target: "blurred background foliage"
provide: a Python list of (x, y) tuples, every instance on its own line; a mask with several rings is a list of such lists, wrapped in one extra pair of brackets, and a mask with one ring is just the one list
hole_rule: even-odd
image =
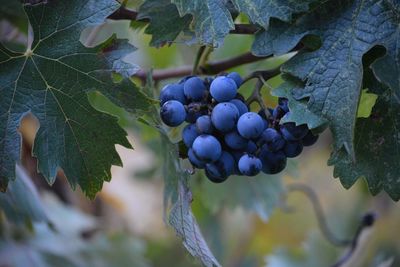
[[(99, 94), (93, 93), (89, 97), (92, 104), (98, 109), (117, 116), (121, 125), (127, 131), (134, 150), (117, 147), (124, 164), (124, 168), (112, 167), (113, 178), (93, 202), (88, 201), (79, 190), (72, 191), (61, 171), (53, 187), (49, 187), (36, 171), (36, 163), (30, 152), (38, 126), (34, 116), (25, 117), (19, 130), (23, 137), (23, 157), (22, 166), (17, 166), (18, 179), (11, 184), (6, 194), (0, 194), (0, 267), (53, 266), (113, 266), (117, 267), (134, 266), (172, 266), (181, 267), (200, 266), (199, 262), (189, 256), (172, 230), (163, 223), (163, 191), (162, 166), (165, 160), (162, 156), (159, 134), (154, 128), (140, 122), (129, 114), (116, 106)], [(400, 266), (400, 239), (398, 233), (400, 222), (400, 205), (391, 201), (384, 193), (374, 197), (370, 196), (362, 179), (349, 190), (345, 190), (332, 176), (332, 168), (325, 165), (329, 156), (331, 140), (329, 132), (325, 132), (315, 146), (309, 148), (298, 158), (292, 160), (283, 175), (252, 178), (235, 177), (222, 184), (212, 184), (199, 172), (192, 176), (190, 182), (194, 200), (192, 208), (210, 248), (223, 266), (234, 267), (266, 266), (271, 267), (315, 267), (332, 266), (347, 249), (333, 246), (322, 235), (310, 202), (303, 194), (296, 192), (285, 192), (285, 185), (300, 182), (308, 185), (316, 192), (326, 214), (329, 227), (336, 236), (343, 239), (351, 239), (364, 213), (373, 210), (378, 216), (376, 224), (362, 234), (355, 254), (345, 266), (359, 267), (370, 266), (388, 267)], [(82, 42), (93, 45), (116, 33), (119, 38), (127, 38), (138, 50), (124, 59), (140, 66), (144, 70), (171, 68), (193, 64), (198, 47), (178, 43), (158, 49), (148, 46), (151, 37), (144, 34), (142, 24), (131, 25), (128, 21), (108, 21), (103, 25), (82, 32)], [(210, 54), (210, 61), (224, 59), (249, 51), (252, 41), (252, 36), (229, 35), (222, 46)], [(0, 35), (2, 40), (15, 47), (26, 41), (26, 29), (23, 23), (16, 21), (17, 30), (3, 19), (0, 23)], [(241, 66), (231, 70), (245, 76), (254, 71), (274, 68), (292, 56), (286, 55)], [(270, 89), (275, 88), (283, 81), (279, 76), (268, 81), (269, 86), (263, 88), (265, 104), (274, 106), (277, 99), (270, 94)], [(368, 117), (368, 111), (374, 103), (374, 96), (364, 94), (360, 114)], [(166, 80), (156, 84), (150, 93), (155, 95), (165, 84), (176, 80)], [(248, 82), (239, 90), (246, 96), (250, 94), (254, 83)], [(141, 1), (128, 1), (128, 6), (137, 6)], [(180, 133), (177, 129), (169, 133), (172, 139)], [(2, 17), (14, 21), (13, 13)]]

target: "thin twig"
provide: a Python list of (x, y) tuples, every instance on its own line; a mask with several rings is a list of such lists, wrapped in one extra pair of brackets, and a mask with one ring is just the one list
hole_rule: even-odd
[[(198, 70), (198, 74), (209, 75), (214, 75), (224, 71), (231, 68), (239, 66), (245, 64), (251, 63), (265, 59), (271, 56), (260, 57), (256, 57), (249, 52), (240, 55), (232, 58), (211, 62), (203, 66), (199, 66)], [(190, 75), (194, 66), (188, 65), (187, 66), (177, 67), (179, 68), (167, 69), (153, 70), (153, 79), (156, 81), (172, 78), (175, 78)], [(139, 70), (134, 76), (142, 80), (145, 80), (147, 76), (147, 71)]]
[(231, 34), (247, 34), (251, 35), (256, 33), (256, 32), (261, 29), (255, 25), (251, 24), (235, 24), (235, 29), (230, 31)]
[(317, 219), (320, 228), (322, 233), (329, 242), (336, 246), (342, 247), (351, 244), (352, 240), (345, 239), (345, 240), (336, 237), (330, 230), (327, 224), (326, 218), (321, 205), (318, 197), (314, 190), (308, 186), (303, 184), (294, 183), (287, 186), (288, 191), (297, 191), (303, 193), (310, 201), (314, 209)]
[(346, 263), (352, 256), (357, 248), (360, 237), (364, 229), (371, 227), (374, 223), (376, 219), (376, 215), (373, 213), (366, 213), (363, 217), (352, 239), (341, 239), (337, 237), (330, 230), (327, 224), (327, 221), (318, 197), (314, 190), (308, 186), (303, 184), (294, 183), (287, 186), (288, 191), (295, 191), (302, 192), (309, 199), (312, 204), (322, 233), (329, 242), (334, 245), (339, 247), (343, 247), (350, 246), (347, 252), (334, 264), (330, 267), (339, 267)]
[(350, 260), (357, 248), (360, 237), (364, 229), (371, 227), (374, 223), (376, 219), (376, 215), (373, 213), (369, 213), (365, 214), (362, 220), (359, 225), (350, 245), (350, 247), (346, 253), (334, 264), (330, 267), (339, 267), (343, 265)]

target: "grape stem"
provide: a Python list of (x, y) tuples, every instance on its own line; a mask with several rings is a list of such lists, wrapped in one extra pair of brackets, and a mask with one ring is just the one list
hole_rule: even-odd
[[(198, 67), (197, 73), (201, 75), (214, 75), (229, 69), (235, 67), (242, 65), (259, 61), (270, 57), (272, 56), (267, 56), (259, 57), (255, 56), (249, 52), (244, 53), (235, 57), (217, 61), (206, 63), (208, 64), (200, 65)], [(189, 65), (185, 66), (168, 69), (153, 70), (152, 75), (154, 81), (158, 81), (172, 78), (176, 78), (186, 76), (191, 74), (193, 69), (193, 65)], [(134, 76), (138, 78), (143, 81), (145, 81), (147, 76), (147, 71), (139, 70)]]
[(206, 49), (206, 45), (205, 47), (204, 45), (200, 47), (196, 55), (195, 61), (193, 65), (192, 73), (190, 74), (195, 75), (196, 75), (198, 70), (198, 67), (202, 57), (203, 57), (203, 55)]
[[(263, 78), (259, 76), (257, 80), (256, 84), (251, 95), (250, 96), (246, 101), (246, 103), (249, 107), (251, 103), (255, 102), (259, 103), (258, 104), (263, 110), (267, 119), (272, 117), (272, 115), (269, 111), (262, 98), (261, 91), (262, 88), (264, 84), (264, 80)], [(268, 79), (274, 76), (269, 76), (270, 77), (265, 77)], [(271, 72), (271, 75), (272, 75), (276, 72)]]
[(287, 186), (287, 190), (290, 192), (295, 192), (295, 191), (303, 193), (311, 202), (321, 231), (324, 236), (329, 242), (335, 246), (340, 247), (349, 247), (345, 254), (335, 263), (330, 267), (339, 267), (346, 263), (352, 256), (356, 250), (359, 243), (359, 239), (362, 233), (365, 229), (371, 227), (375, 223), (376, 217), (374, 213), (370, 212), (365, 214), (362, 218), (352, 239), (343, 239), (339, 238), (330, 230), (328, 226), (326, 217), (323, 211), (322, 206), (317, 195), (314, 190), (310, 187), (304, 184), (296, 183), (292, 183)]

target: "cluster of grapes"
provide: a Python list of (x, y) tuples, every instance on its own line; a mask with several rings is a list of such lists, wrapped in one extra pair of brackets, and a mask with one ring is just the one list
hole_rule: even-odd
[(182, 139), (188, 150), (187, 156), (194, 168), (205, 169), (206, 176), (212, 181), (218, 183), (225, 181), (231, 174), (253, 176), (261, 171), (267, 174), (275, 174), (280, 172), (285, 168), (287, 158), (297, 157), (302, 151), (304, 146), (309, 146), (315, 143), (318, 138), (304, 125), (297, 126), (293, 123), (280, 124), (281, 118), (290, 112), (288, 108), (287, 99), (279, 98), (278, 106), (273, 109), (266, 110), (262, 109), (257, 113), (250, 111), (243, 98), (237, 91), (243, 81), (239, 74), (233, 72), (226, 75), (202, 79), (195, 76), (186, 77), (176, 84), (167, 84), (160, 93), (160, 101), (161, 107), (160, 114), (163, 122), (170, 127), (176, 127), (184, 122), (188, 122), (182, 132)]

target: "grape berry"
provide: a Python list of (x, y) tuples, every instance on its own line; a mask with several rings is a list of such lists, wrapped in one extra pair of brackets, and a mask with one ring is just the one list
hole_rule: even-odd
[(196, 169), (204, 169), (209, 180), (216, 183), (221, 183), (233, 174), (249, 176), (255, 176), (261, 171), (267, 174), (275, 174), (281, 172), (286, 166), (287, 158), (297, 157), (302, 151), (304, 146), (312, 146), (317, 140), (319, 135), (315, 135), (304, 125), (296, 125), (292, 122), (280, 124), (281, 119), (290, 114), (287, 98), (279, 98), (277, 107), (268, 110), (260, 109), (258, 113), (250, 111), (244, 100), (243, 96), (237, 92), (243, 81), (238, 73), (233, 72), (226, 75), (221, 75), (214, 78), (207, 78), (203, 80), (195, 76), (186, 77), (176, 84), (169, 84), (162, 89), (160, 95), (160, 115), (163, 122), (170, 127), (176, 127), (185, 121), (189, 123), (183, 128), (182, 135), (183, 142), (188, 149), (187, 155), (190, 162)]

